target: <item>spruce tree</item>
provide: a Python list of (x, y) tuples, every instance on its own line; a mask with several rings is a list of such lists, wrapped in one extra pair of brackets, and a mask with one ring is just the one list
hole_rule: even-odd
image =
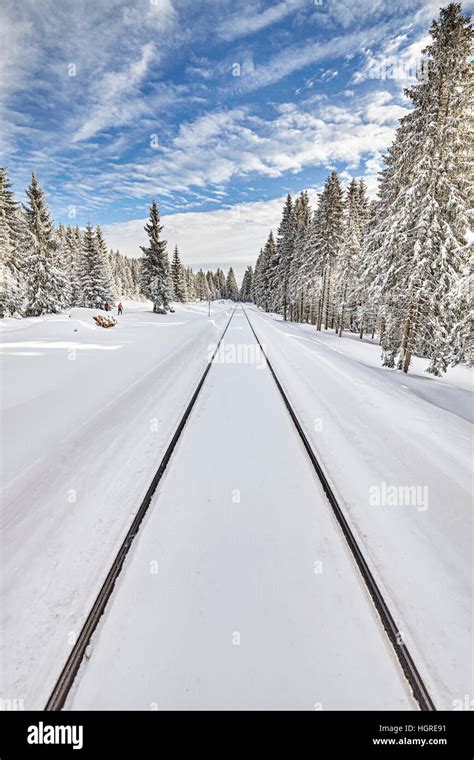
[(20, 315), (24, 312), (25, 298), (25, 260), (29, 235), (26, 226), (25, 220), (18, 204), (15, 200), (5, 169), (0, 167), (0, 317), (11, 315)]
[(291, 263), (294, 249), (294, 226), (293, 203), (290, 193), (288, 195), (284, 207), (281, 221), (278, 229), (277, 238), (277, 258), (275, 271), (269, 273), (272, 290), (274, 288), (276, 295), (276, 301), (273, 306), (282, 311), (285, 321), (287, 318), (287, 313), (289, 301), (289, 283), (291, 267)]
[(187, 296), (188, 301), (194, 301), (196, 298), (195, 277), (192, 268), (188, 267), (185, 271), (186, 288)]
[(206, 301), (210, 299), (210, 294), (208, 282), (205, 274), (201, 268), (197, 273), (195, 277), (195, 292), (198, 299), (202, 301)]
[(79, 227), (68, 226), (65, 231), (64, 239), (65, 257), (65, 266), (68, 277), (70, 288), (70, 305), (76, 306), (80, 304), (81, 300), (81, 279), (80, 275), (82, 263), (82, 236)]
[(58, 241), (44, 194), (34, 173), (31, 183), (26, 192), (28, 201), (25, 207), (25, 217), (29, 234), (26, 258), (26, 313), (31, 316), (37, 316), (47, 313), (57, 313), (65, 307), (69, 300), (69, 290), (66, 273), (59, 266)]
[(405, 91), (415, 108), (402, 119), (393, 144), (388, 154), (381, 182), (375, 220), (370, 232), (370, 248), (379, 257), (373, 270), (366, 273), (372, 293), (381, 305), (381, 338), (384, 364), (408, 371), (413, 353), (418, 345), (427, 348), (431, 360), (428, 371), (440, 375), (452, 359), (451, 349), (455, 325), (461, 325), (451, 296), (464, 290), (459, 282), (466, 276), (467, 232), (472, 222), (472, 186), (470, 179), (472, 128), (469, 111), (472, 100), (472, 77), (469, 61), (472, 46), (473, 30), (469, 19), (462, 16), (460, 5), (454, 3), (441, 10), (440, 20), (433, 22), (430, 31), (433, 42), (423, 51), (429, 60), (422, 80)]
[(225, 275), (223, 271), (218, 267), (216, 274), (216, 285), (219, 295), (217, 296), (221, 299), (227, 299), (227, 288)]
[(103, 278), (103, 287), (106, 294), (106, 300), (109, 304), (113, 304), (115, 301), (115, 296), (113, 279), (110, 266), (110, 260), (108, 248), (101, 229), (98, 224), (95, 229), (96, 243), (97, 250), (102, 264)]
[(245, 302), (252, 302), (253, 284), (253, 268), (250, 266), (248, 266), (244, 274), (240, 291), (240, 301)]
[(239, 289), (236, 280), (234, 272), (232, 267), (230, 267), (227, 277), (226, 284), (227, 294), (227, 298), (233, 301), (239, 301)]
[(345, 201), (345, 227), (344, 238), (337, 264), (334, 281), (334, 296), (337, 306), (337, 323), (336, 328), (340, 337), (347, 324), (348, 319), (350, 327), (355, 315), (357, 306), (356, 299), (356, 292), (359, 267), (361, 262), (364, 230), (364, 222), (367, 206), (364, 185), (360, 186), (353, 177), (348, 189)]
[(323, 269), (322, 290), (322, 299), (317, 326), (320, 331), (323, 321), (326, 330), (330, 325), (330, 320), (334, 320), (334, 306), (332, 298), (333, 284), (332, 278), (335, 266), (342, 247), (344, 236), (344, 206), (343, 191), (337, 174), (334, 170), (326, 181), (320, 200), (318, 217), (319, 229), (319, 236), (318, 247)]
[(290, 308), (290, 319), (302, 321), (307, 315), (308, 311), (306, 273), (306, 260), (308, 255), (307, 244), (308, 231), (311, 224), (311, 209), (308, 195), (305, 191), (300, 194), (295, 203), (293, 214), (294, 240), (293, 255), (290, 264), (290, 270), (288, 288)]
[(87, 308), (102, 308), (106, 302), (111, 303), (110, 288), (110, 284), (102, 249), (98, 247), (102, 237), (98, 238), (94, 231), (90, 222), (88, 222), (83, 237), (80, 277), (81, 305)]
[(274, 279), (275, 273), (278, 267), (278, 257), (277, 246), (273, 234), (271, 230), (269, 236), (263, 250), (260, 271), (259, 297), (260, 301), (259, 305), (263, 307), (266, 312), (271, 311), (276, 306), (275, 295), (275, 283)]
[(145, 230), (148, 234), (149, 242), (148, 246), (141, 246), (144, 255), (141, 264), (141, 286), (143, 294), (153, 303), (153, 313), (165, 313), (170, 310), (171, 300), (171, 292), (168, 256), (166, 250), (166, 241), (159, 239), (163, 228), (160, 224), (159, 208), (154, 200), (150, 209), (149, 221), (145, 226)]
[(172, 296), (173, 300), (183, 303), (186, 301), (186, 284), (184, 270), (180, 258), (178, 248), (179, 247), (175, 246), (171, 266), (171, 282)]
[(206, 274), (206, 278), (208, 283), (210, 300), (215, 300), (217, 296), (216, 286), (215, 285), (213, 272), (209, 270)]

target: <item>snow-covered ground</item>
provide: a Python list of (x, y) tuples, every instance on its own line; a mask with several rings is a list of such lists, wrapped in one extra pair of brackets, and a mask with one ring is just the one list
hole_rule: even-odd
[(86, 658), (66, 707), (73, 709), (409, 709), (415, 706), (377, 616), (271, 376), (255, 349), (256, 343), (240, 308), (232, 319), (218, 362), (214, 364), (127, 560), (92, 646), (90, 660)]
[(92, 310), (75, 308), (66, 314), (21, 320), (3, 319), (0, 326), (2, 437), (2, 480), (3, 484), (1, 574), (2, 624), (1, 629), (2, 697), (24, 700), (25, 709), (42, 708), (97, 593), (115, 553), (146, 490), (177, 423), (208, 360), (208, 344), (217, 341), (231, 313), (230, 303), (214, 304), (209, 320), (207, 304), (178, 305), (174, 314), (155, 316), (147, 305), (127, 303), (117, 326), (106, 330), (95, 326)]
[[(148, 515), (141, 527), (67, 707), (202, 708), (413, 708), (397, 663), (269, 373), (262, 362), (242, 310), (238, 306), (217, 363), (213, 365)], [(214, 305), (209, 320), (206, 304), (178, 306), (175, 314), (156, 316), (143, 304), (127, 304), (117, 327), (106, 330), (94, 326), (91, 310), (75, 309), (69, 314), (0, 323), (3, 506), (1, 519), (2, 697), (24, 700), (25, 709), (43, 707), (187, 402), (232, 311), (231, 303)], [(425, 363), (417, 359), (409, 375), (381, 369), (377, 343), (287, 322), (246, 306), (249, 315), (321, 461), (437, 707), (452, 709), (454, 700), (473, 694), (471, 642), (472, 574), (471, 433), (472, 403), (470, 371), (457, 367), (440, 380), (422, 374)], [(408, 504), (390, 504), (392, 496), (410, 500)]]
[[(452, 368), (441, 381), (423, 373), (428, 362), (416, 358), (409, 374), (391, 371), (380, 367), (380, 350), (376, 342), (349, 335), (340, 338), (331, 331), (317, 332), (313, 326), (284, 322), (280, 317), (249, 308), (247, 312), (290, 399), (345, 511), (409, 648), (438, 708), (451, 709), (474, 691), (472, 661), (472, 433), (472, 372), (462, 367)], [(410, 499), (405, 499), (406, 487), (411, 487)]]

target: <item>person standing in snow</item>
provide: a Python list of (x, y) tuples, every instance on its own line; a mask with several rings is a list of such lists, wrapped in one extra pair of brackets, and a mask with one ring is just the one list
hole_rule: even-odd
[(103, 307), (106, 312), (108, 312), (109, 308), (109, 306), (108, 302), (105, 302)]
[(123, 307), (121, 303), (122, 302), (119, 302), (118, 307), (118, 315), (122, 315), (123, 313)]

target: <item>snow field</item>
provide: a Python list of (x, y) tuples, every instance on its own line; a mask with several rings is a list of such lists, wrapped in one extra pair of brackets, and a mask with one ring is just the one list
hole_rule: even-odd
[(2, 466), (2, 554), (1, 565), (2, 623), (2, 696), (23, 699), (25, 709), (42, 709), (136, 509), (142, 499), (184, 409), (207, 362), (209, 344), (218, 339), (230, 315), (231, 305), (213, 306), (211, 320), (207, 316), (207, 304), (186, 304), (165, 317), (153, 315), (146, 304), (127, 304), (118, 326), (107, 330), (94, 326), (92, 309), (74, 309), (69, 314), (19, 321), (6, 319), (1, 334), (3, 435)]
[[(214, 363), (127, 559), (107, 609), (92, 642), (90, 658), (84, 662), (65, 708), (69, 709), (416, 709), (394, 654), (268, 369), (254, 362), (235, 359)], [(223, 356), (244, 357), (242, 348), (256, 343), (245, 319), (237, 312), (224, 339)]]
[[(472, 372), (460, 366), (451, 371), (441, 380), (422, 374), (428, 362), (416, 358), (412, 375), (383, 369), (379, 365), (380, 347), (371, 341), (339, 337), (329, 331), (316, 331), (315, 326), (286, 323), (278, 316), (247, 307), (249, 317), (321, 463), (437, 708), (450, 710), (467, 694), (473, 694), (472, 647), (472, 424)], [(397, 498), (387, 498), (394, 487)]]

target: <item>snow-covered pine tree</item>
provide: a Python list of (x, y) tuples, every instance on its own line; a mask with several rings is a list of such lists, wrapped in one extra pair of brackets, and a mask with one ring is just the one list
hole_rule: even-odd
[(90, 222), (88, 222), (83, 237), (80, 276), (81, 305), (88, 308), (102, 308), (105, 302), (111, 303), (110, 288), (110, 284), (103, 256), (103, 251), (99, 249), (97, 236), (94, 231)]
[(294, 239), (293, 255), (290, 264), (290, 269), (288, 285), (288, 290), (291, 320), (302, 321), (308, 317), (309, 309), (309, 304), (307, 300), (306, 275), (307, 240), (308, 232), (311, 222), (311, 209), (307, 192), (303, 191), (296, 200), (293, 211)]
[(461, 251), (462, 262), (459, 279), (455, 288), (451, 295), (451, 301), (453, 313), (452, 327), (450, 337), (450, 352), (449, 356), (450, 366), (462, 363), (471, 368), (473, 362), (472, 339), (472, 326), (474, 319), (472, 296), (474, 288), (474, 243), (468, 243), (465, 251)]
[(287, 320), (287, 313), (289, 302), (289, 282), (294, 246), (294, 224), (293, 203), (291, 195), (288, 194), (283, 210), (282, 217), (277, 234), (277, 258), (275, 271), (270, 274), (271, 286), (276, 296), (273, 306), (283, 313), (284, 320)]
[(66, 228), (61, 223), (56, 231), (56, 257), (58, 262), (65, 275), (67, 282), (67, 296), (65, 293), (64, 302), (64, 306), (69, 307), (73, 306), (72, 293), (72, 286), (69, 269), (69, 251), (67, 243)]
[(379, 259), (371, 278), (371, 288), (382, 302), (381, 340), (384, 364), (408, 371), (413, 353), (418, 345), (428, 348), (431, 361), (428, 371), (440, 375), (452, 359), (452, 335), (462, 320), (453, 303), (453, 294), (461, 292), (460, 280), (466, 276), (467, 234), (472, 222), (472, 128), (471, 109), (473, 92), (471, 66), (468, 61), (472, 51), (473, 30), (469, 19), (462, 16), (460, 4), (453, 3), (441, 10), (440, 20), (433, 22), (430, 32), (433, 41), (424, 52), (428, 59), (421, 80), (406, 91), (415, 108), (403, 118), (387, 158), (380, 188), (376, 222), (371, 226), (370, 247), (378, 251)]
[(254, 271), (253, 284), (253, 299), (254, 303), (258, 306), (262, 305), (261, 293), (262, 289), (262, 277), (263, 255), (263, 249), (260, 249), (260, 252), (257, 258)]
[(65, 267), (68, 277), (70, 288), (70, 305), (76, 306), (80, 304), (81, 300), (81, 291), (80, 272), (82, 264), (82, 235), (78, 227), (67, 226), (65, 232)]
[(397, 131), (396, 138), (384, 159), (385, 167), (380, 175), (377, 201), (373, 202), (368, 220), (364, 247), (361, 258), (357, 288), (358, 311), (357, 318), (361, 336), (363, 332), (367, 310), (376, 316), (379, 326), (380, 340), (382, 351), (383, 366), (394, 367), (401, 334), (399, 316), (393, 307), (396, 300), (400, 300), (403, 296), (402, 292), (397, 292), (399, 282), (403, 282), (404, 277), (399, 274), (404, 264), (399, 247), (406, 221), (400, 213), (400, 209), (395, 206), (395, 202), (402, 188), (401, 177), (397, 167), (400, 163), (400, 157), (407, 148), (406, 129), (402, 126)]
[(248, 266), (245, 272), (243, 277), (242, 284), (240, 292), (240, 301), (245, 302), (252, 302), (253, 282), (253, 270), (252, 266)]
[(108, 248), (102, 231), (98, 224), (95, 229), (96, 243), (98, 253), (102, 262), (104, 282), (104, 288), (107, 294), (106, 301), (110, 304), (114, 304), (116, 295), (114, 291), (114, 286), (113, 279), (110, 267), (110, 261)]
[(221, 298), (219, 285), (219, 281), (218, 272), (216, 271), (217, 272), (212, 272), (212, 276), (214, 295), (215, 293), (215, 299), (219, 299)]
[(207, 279), (202, 269), (200, 269), (195, 276), (195, 288), (196, 298), (202, 301), (207, 301), (210, 297), (210, 293)]
[(170, 310), (171, 298), (171, 293), (168, 256), (166, 250), (166, 241), (159, 239), (163, 228), (160, 224), (160, 216), (157, 204), (154, 200), (150, 209), (150, 215), (149, 222), (144, 226), (149, 238), (149, 246), (141, 246), (144, 255), (141, 262), (141, 287), (144, 295), (153, 302), (153, 312), (158, 313), (165, 313)]
[(218, 267), (216, 274), (217, 285), (217, 289), (219, 292), (219, 298), (223, 299), (227, 299), (227, 288), (225, 275), (223, 271)]
[(321, 253), (321, 196), (319, 196), (317, 206), (310, 218), (305, 230), (303, 238), (300, 244), (298, 274), (298, 286), (302, 289), (303, 301), (303, 317), (315, 325), (322, 310), (322, 303), (323, 261)]
[(171, 265), (171, 280), (172, 296), (173, 300), (183, 303), (186, 301), (186, 280), (177, 245), (176, 245), (174, 249)]
[(332, 297), (333, 284), (332, 280), (334, 268), (344, 240), (344, 204), (343, 191), (336, 171), (333, 171), (327, 179), (320, 199), (318, 215), (319, 231), (319, 238), (318, 242), (319, 252), (323, 267), (322, 300), (317, 327), (321, 330), (323, 321), (326, 330), (334, 321), (334, 307)]
[(135, 283), (134, 283), (132, 267), (132, 261), (129, 257), (122, 255), (117, 251), (121, 265), (122, 275), (122, 280), (124, 284), (124, 294), (126, 298), (135, 299), (136, 295)]
[(364, 220), (367, 210), (367, 206), (364, 186), (360, 186), (353, 177), (348, 189), (345, 201), (345, 224), (344, 239), (337, 262), (334, 279), (334, 297), (337, 311), (336, 330), (341, 337), (344, 329), (352, 327), (357, 307), (356, 296), (357, 279), (359, 266), (361, 261), (364, 229)]
[(21, 315), (24, 309), (25, 295), (25, 258), (28, 239), (29, 235), (26, 226), (25, 220), (18, 204), (15, 200), (5, 169), (0, 167), (0, 317), (11, 315)]
[(268, 239), (263, 249), (263, 255), (261, 271), (261, 304), (266, 312), (268, 312), (275, 308), (278, 302), (278, 296), (275, 295), (275, 274), (278, 269), (279, 259), (276, 242), (271, 229)]
[(29, 236), (25, 267), (26, 273), (26, 313), (31, 316), (38, 316), (45, 313), (57, 313), (65, 307), (70, 299), (70, 295), (66, 273), (60, 268), (58, 258), (58, 241), (44, 194), (34, 173), (31, 183), (26, 192), (28, 201), (25, 207), (25, 215)]
[(187, 288), (186, 269), (182, 262), (181, 265), (181, 275), (183, 286), (183, 302), (187, 302), (189, 299)]
[(368, 196), (366, 183), (362, 177), (358, 184), (358, 212), (360, 224), (363, 230), (368, 222), (370, 214), (370, 202)]
[(133, 299), (137, 297), (137, 290), (133, 275), (132, 262), (129, 258), (121, 254), (118, 249), (115, 251), (111, 248), (108, 258), (113, 292), (116, 298), (128, 298)]
[(195, 277), (192, 268), (188, 267), (185, 271), (186, 288), (187, 298), (188, 301), (193, 301), (197, 299), (195, 284)]
[(232, 267), (230, 267), (227, 277), (226, 282), (227, 296), (230, 300), (235, 301), (239, 301), (239, 289), (236, 280), (234, 272)]
[(141, 260), (134, 258), (129, 258), (129, 266), (133, 288), (132, 298), (136, 299), (140, 299), (142, 297), (141, 286)]
[(206, 274), (206, 278), (208, 283), (210, 300), (214, 301), (217, 297), (217, 290), (215, 284), (213, 272), (209, 270)]

